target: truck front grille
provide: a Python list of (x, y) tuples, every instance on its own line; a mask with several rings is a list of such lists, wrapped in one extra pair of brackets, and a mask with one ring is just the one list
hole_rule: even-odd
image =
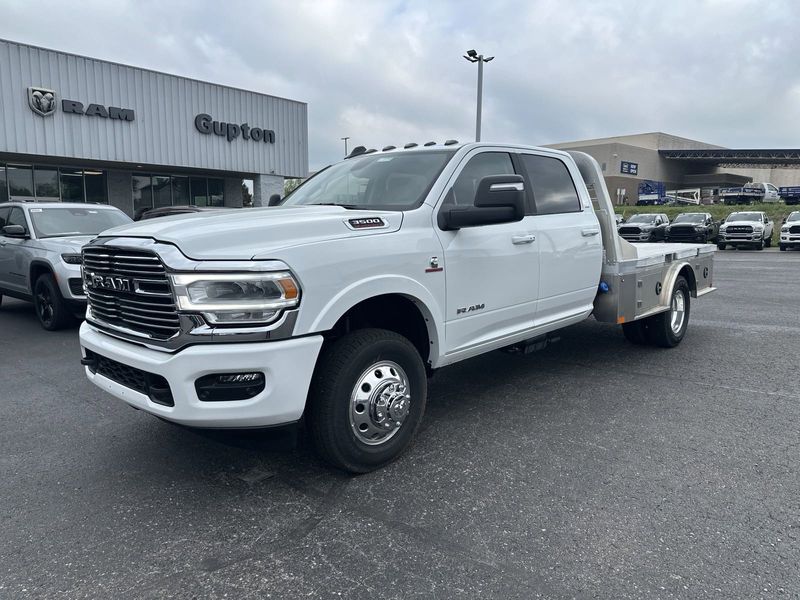
[(124, 328), (138, 334), (160, 340), (167, 340), (180, 332), (180, 322), (171, 287), (163, 264), (156, 254), (151, 252), (102, 246), (92, 246), (83, 249), (84, 280), (88, 291), (88, 299), (93, 319), (101, 325), (106, 324)]
[(619, 227), (618, 233), (623, 236), (626, 235), (638, 235), (642, 232), (639, 227)]
[(694, 226), (688, 226), (678, 227), (674, 226), (670, 229), (669, 238), (670, 241), (679, 242), (685, 241), (686, 242), (693, 242), (699, 237), (704, 235), (704, 232), (699, 232), (695, 231)]
[(792, 234), (800, 234), (800, 226), (794, 225), (796, 226), (792, 226), (789, 228), (789, 232)]
[(726, 230), (726, 234), (753, 234), (753, 226), (729, 226)]

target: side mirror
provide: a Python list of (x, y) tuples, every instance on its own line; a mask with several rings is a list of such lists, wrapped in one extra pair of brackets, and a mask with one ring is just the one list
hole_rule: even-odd
[(282, 199), (280, 195), (278, 194), (274, 194), (272, 195), (271, 195), (268, 201), (268, 206), (273, 207), (271, 206), (276, 206), (280, 204)]
[(480, 180), (472, 206), (447, 206), (440, 211), (438, 217), (439, 227), (444, 230), (456, 230), (460, 228), (521, 221), (525, 215), (525, 200), (524, 181), (521, 175), (506, 174), (485, 177)]
[(7, 225), (2, 228), (2, 233), (7, 237), (25, 239), (29, 237), (25, 228), (21, 225)]

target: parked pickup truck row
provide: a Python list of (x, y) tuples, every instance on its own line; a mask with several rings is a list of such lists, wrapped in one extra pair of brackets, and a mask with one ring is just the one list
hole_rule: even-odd
[(87, 317), (79, 332), (83, 366), (90, 381), (126, 403), (166, 420), (194, 427), (231, 428), (265, 427), (303, 421), (319, 454), (334, 466), (355, 473), (376, 469), (399, 455), (419, 428), (427, 400), (427, 376), (434, 370), (499, 348), (524, 353), (548, 344), (554, 332), (592, 316), (619, 325), (631, 342), (672, 348), (686, 336), (692, 301), (713, 290), (713, 247), (703, 244), (629, 244), (617, 234), (612, 206), (599, 164), (586, 154), (515, 145), (449, 143), (380, 152), (357, 149), (350, 157), (315, 174), (276, 206), (249, 210), (210, 212), (141, 221), (106, 231), (83, 248), (83, 278), (88, 294)]

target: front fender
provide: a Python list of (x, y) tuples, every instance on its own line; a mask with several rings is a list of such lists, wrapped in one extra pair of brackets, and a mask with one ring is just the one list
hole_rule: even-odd
[(299, 333), (312, 333), (330, 330), (346, 312), (361, 302), (377, 296), (392, 294), (402, 295), (415, 303), (425, 320), (431, 345), (431, 363), (435, 368), (440, 352), (440, 343), (444, 337), (442, 321), (443, 309), (440, 304), (428, 289), (412, 278), (400, 275), (383, 275), (354, 282), (341, 290), (327, 302), (312, 321), (308, 331)]

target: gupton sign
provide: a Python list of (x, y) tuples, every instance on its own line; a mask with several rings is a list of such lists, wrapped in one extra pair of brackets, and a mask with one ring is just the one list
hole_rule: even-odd
[(244, 139), (273, 144), (275, 143), (275, 133), (273, 130), (256, 127), (252, 127), (247, 123), (237, 124), (222, 122), (214, 120), (211, 115), (202, 113), (197, 115), (194, 120), (194, 124), (196, 128), (200, 133), (208, 135), (213, 134), (226, 137), (227, 141), (231, 142), (240, 136)]
[[(106, 106), (94, 103), (90, 104), (84, 108), (84, 104), (78, 101), (63, 99), (61, 103), (63, 112), (81, 115), (128, 121), (134, 121), (135, 115), (134, 110), (110, 106)], [(32, 111), (41, 116), (46, 117), (55, 113), (56, 107), (56, 92), (42, 87), (28, 87), (28, 103)]]

